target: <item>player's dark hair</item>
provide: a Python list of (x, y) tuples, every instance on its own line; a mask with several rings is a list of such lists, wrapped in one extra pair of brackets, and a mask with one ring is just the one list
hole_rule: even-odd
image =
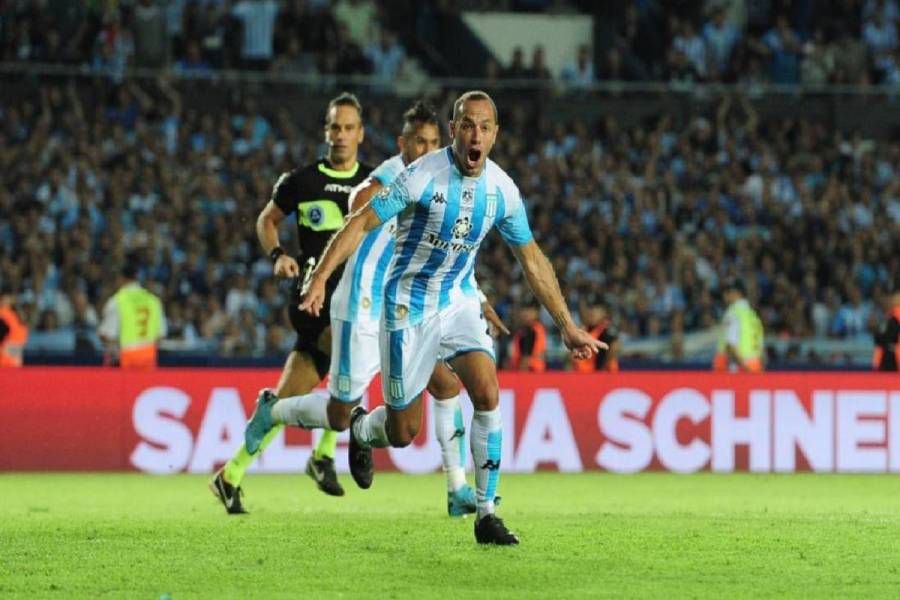
[(349, 92), (343, 92), (330, 101), (327, 106), (325, 119), (327, 124), (332, 109), (339, 106), (347, 106), (355, 108), (360, 116), (361, 121), (363, 117), (363, 108), (357, 96)]
[(470, 101), (485, 100), (491, 103), (494, 115), (495, 121), (499, 125), (499, 117), (496, 105), (488, 93), (480, 90), (472, 90), (464, 93), (454, 102), (452, 118), (454, 122), (459, 118), (466, 102)]
[(416, 127), (425, 124), (432, 124), (439, 127), (439, 120), (436, 112), (432, 105), (424, 100), (418, 100), (408, 110), (404, 112), (403, 116), (404, 130), (408, 126)]

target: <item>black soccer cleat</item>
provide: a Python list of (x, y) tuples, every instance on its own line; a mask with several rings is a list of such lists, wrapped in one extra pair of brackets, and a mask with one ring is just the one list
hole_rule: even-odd
[(320, 459), (316, 459), (314, 455), (310, 455), (306, 465), (306, 472), (315, 482), (318, 488), (328, 495), (335, 496), (343, 496), (345, 492), (338, 480), (333, 459), (329, 457), (324, 457)]
[(506, 527), (502, 519), (493, 514), (489, 514), (475, 521), (474, 528), (476, 541), (480, 544), (511, 545), (518, 545), (519, 541), (518, 537)]
[(354, 434), (354, 423), (360, 418), (366, 415), (368, 411), (361, 406), (356, 406), (351, 413), (350, 426), (350, 439), (348, 449), (348, 459), (350, 472), (354, 480), (360, 488), (365, 489), (371, 487), (374, 474), (372, 451), (371, 447), (363, 447), (357, 441)]
[(248, 514), (248, 512), (243, 506), (241, 500), (243, 492), (240, 486), (233, 486), (225, 480), (222, 469), (220, 469), (209, 483), (209, 487), (212, 492), (223, 504), (228, 514)]

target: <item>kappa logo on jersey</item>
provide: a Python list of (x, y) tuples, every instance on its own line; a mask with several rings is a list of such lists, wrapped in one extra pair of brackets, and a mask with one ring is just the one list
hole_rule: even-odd
[(435, 204), (445, 204), (446, 202), (444, 195), (440, 192), (435, 192), (431, 199), (431, 202)]
[(462, 203), (466, 204), (471, 203), (474, 199), (474, 193), (471, 188), (467, 188), (462, 190)]
[(314, 206), (309, 209), (308, 216), (310, 222), (314, 225), (318, 225), (323, 221), (324, 214), (321, 208), (317, 206)]
[(472, 230), (473, 226), (468, 216), (465, 216), (457, 219), (451, 231), (452, 236), (455, 238), (466, 238)]
[(324, 192), (332, 192), (349, 194), (352, 190), (352, 186), (348, 185), (344, 185), (335, 183), (329, 183), (324, 186)]

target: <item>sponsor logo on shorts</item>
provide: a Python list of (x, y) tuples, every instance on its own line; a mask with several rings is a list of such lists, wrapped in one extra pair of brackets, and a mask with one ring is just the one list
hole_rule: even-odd
[(403, 383), (401, 378), (392, 376), (389, 380), (389, 393), (392, 400), (401, 401), (405, 400), (403, 392)]

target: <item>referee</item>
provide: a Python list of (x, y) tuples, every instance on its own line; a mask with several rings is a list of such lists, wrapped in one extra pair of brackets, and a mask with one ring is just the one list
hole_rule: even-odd
[[(343, 226), (351, 190), (366, 179), (372, 168), (357, 161), (358, 148), (364, 137), (361, 105), (355, 95), (345, 92), (328, 102), (325, 120), (325, 138), (328, 148), (326, 156), (314, 163), (282, 174), (274, 186), (272, 197), (258, 217), (256, 229), (262, 248), (273, 260), (275, 277), (296, 279), (289, 307), (290, 320), (297, 334), (297, 341), (285, 364), (275, 392), (279, 398), (309, 393), (328, 372), (331, 352), (329, 310), (327, 305), (317, 318), (299, 310), (302, 264), (305, 272), (319, 258), (332, 234)], [(245, 512), (241, 503), (240, 484), (246, 469), (283, 427), (279, 425), (268, 434), (256, 455), (250, 455), (242, 445), (235, 455), (216, 475), (210, 485), (230, 514)], [(337, 479), (333, 460), (337, 434), (326, 430), (319, 444), (307, 463), (306, 471), (326, 494), (341, 496), (344, 492)], [(278, 227), (284, 218), (295, 213), (300, 250), (298, 258), (291, 257), (279, 244)], [(327, 285), (327, 304), (341, 277), (341, 270), (334, 272)]]

